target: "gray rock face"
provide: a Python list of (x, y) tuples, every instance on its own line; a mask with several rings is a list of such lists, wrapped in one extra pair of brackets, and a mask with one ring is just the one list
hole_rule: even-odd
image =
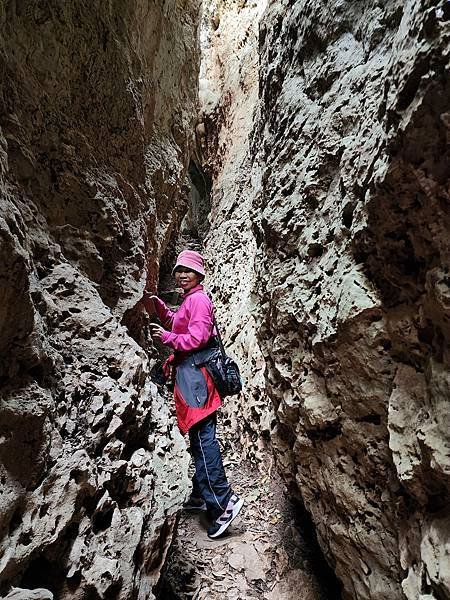
[(180, 222), (185, 202), (183, 192), (196, 109), (199, 54), (197, 43), (199, 1), (167, 2), (161, 7), (137, 0), (120, 4), (82, 1), (63, 3), (50, 1), (7, 3), (0, 8), (1, 35), (0, 160), (1, 175), (0, 262), (1, 289), (0, 316), (1, 381), (0, 428), (0, 593), (8, 594), (11, 585), (20, 587), (7, 597), (34, 592), (34, 597), (81, 598), (150, 598), (170, 541), (180, 498), (185, 489), (183, 447), (167, 404), (150, 381), (148, 355), (133, 339), (141, 339), (141, 308), (136, 306), (146, 283), (154, 289), (160, 260), (173, 230)]
[[(449, 268), (448, 154), (446, 144), (449, 122), (448, 55), (448, 7), (436, 2), (318, 2), (285, 0), (270, 3), (261, 21), (259, 35), (259, 93), (252, 134), (243, 142), (246, 161), (235, 162), (224, 183), (222, 165), (229, 151), (235, 158), (233, 117), (250, 93), (244, 86), (220, 87), (215, 112), (206, 105), (206, 143), (216, 144), (220, 159), (216, 165), (209, 253), (216, 256), (215, 279), (221, 301), (230, 289), (234, 303), (228, 333), (244, 330), (266, 369), (263, 386), (248, 379), (247, 396), (236, 404), (237, 419), (258, 436), (261, 422), (267, 427), (275, 413), (277, 423), (270, 433), (281, 470), (293, 490), (298, 489), (315, 523), (322, 548), (344, 586), (346, 599), (444, 598), (450, 595), (448, 564), (450, 443), (449, 379)], [(241, 285), (250, 280), (250, 288), (240, 304), (232, 275)], [(231, 201), (227, 186), (229, 180), (243, 183)], [(227, 258), (220, 268), (217, 254), (226, 243)], [(235, 266), (246, 251), (247, 261), (241, 270)], [(226, 241), (214, 244), (216, 233), (222, 231)], [(244, 364), (250, 359), (234, 344)], [(250, 329), (247, 317), (248, 306), (253, 307)]]

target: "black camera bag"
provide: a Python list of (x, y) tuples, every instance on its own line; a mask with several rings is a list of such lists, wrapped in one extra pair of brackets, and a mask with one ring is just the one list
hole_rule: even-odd
[(217, 334), (217, 340), (219, 347), (215, 352), (210, 353), (207, 360), (204, 365), (214, 381), (215, 386), (219, 394), (222, 398), (239, 394), (242, 390), (243, 385), (238, 366), (232, 358), (226, 355), (225, 349), (222, 341), (215, 317), (213, 315), (213, 321)]

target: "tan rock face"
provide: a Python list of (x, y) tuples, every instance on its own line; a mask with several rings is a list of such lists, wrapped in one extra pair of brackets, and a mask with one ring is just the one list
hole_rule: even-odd
[(256, 246), (251, 220), (251, 208), (255, 186), (259, 185), (257, 172), (253, 170), (249, 136), (253, 127), (252, 116), (258, 101), (258, 23), (266, 4), (265, 0), (249, 3), (227, 0), (208, 3), (204, 6), (202, 62), (200, 84), (200, 98), (202, 110), (202, 123), (197, 129), (197, 137), (201, 151), (203, 167), (212, 180), (210, 223), (210, 231), (205, 241), (208, 263), (208, 283), (217, 305), (218, 319), (231, 352), (240, 357), (241, 372), (252, 395), (252, 403), (241, 403), (239, 398), (228, 398), (223, 410), (233, 429), (238, 431), (248, 456), (258, 456), (260, 446), (266, 443), (273, 415), (265, 394), (265, 361), (256, 339), (253, 290), (255, 286), (255, 274), (254, 261)]
[[(277, 421), (270, 434), (281, 469), (292, 488), (299, 491), (315, 522), (321, 546), (345, 588), (344, 597), (361, 599), (442, 598), (450, 595), (448, 575), (450, 447), (448, 289), (449, 258), (448, 167), (448, 9), (431, 2), (335, 2), (326, 7), (318, 2), (285, 0), (270, 3), (259, 25), (259, 100), (254, 73), (247, 65), (243, 49), (224, 62), (218, 92), (209, 94), (205, 120), (206, 143), (219, 153), (210, 169), (213, 174), (213, 211), (207, 251), (214, 259), (214, 279), (220, 303), (231, 299), (227, 333), (245, 366), (248, 394), (236, 404), (236, 420), (259, 437), (261, 422)], [(224, 14), (249, 8), (224, 1), (216, 42), (220, 50), (226, 39)], [(254, 385), (247, 349), (264, 367), (264, 380)], [(254, 127), (241, 130), (235, 118), (244, 107), (254, 115)], [(240, 76), (228, 86), (227, 68)], [(246, 332), (247, 346), (233, 341)], [(218, 55), (232, 56), (230, 46)]]
[[(135, 307), (145, 285), (155, 288), (160, 258), (184, 210), (183, 189), (196, 110), (199, 57), (197, 42), (199, 3), (195, 0), (151, 6), (139, 0), (115, 4), (79, 2), (8, 3), (1, 8), (1, 126), (0, 312), (1, 385), (0, 426), (0, 595), (11, 588), (36, 588), (36, 597), (75, 598), (150, 598), (171, 538), (177, 507), (185, 488), (183, 446), (166, 403), (149, 381), (147, 354), (129, 335), (139, 338), (140, 310)], [(11, 598), (28, 593), (16, 589)]]

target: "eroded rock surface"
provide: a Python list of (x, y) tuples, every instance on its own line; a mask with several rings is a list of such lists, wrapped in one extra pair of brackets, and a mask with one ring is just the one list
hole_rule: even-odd
[(150, 599), (172, 535), (177, 507), (185, 488), (183, 444), (164, 400), (149, 381), (149, 356), (130, 335), (140, 340), (141, 309), (136, 306), (146, 282), (155, 288), (160, 258), (184, 211), (184, 190), (197, 102), (199, 1), (152, 3), (135, 0), (125, 3), (77, 2), (4, 3), (1, 8), (1, 106), (0, 159), (1, 175), (0, 262), (1, 290), (0, 317), (1, 381), (0, 428), (0, 593), (14, 597), (35, 588), (34, 597)]
[(259, 187), (259, 172), (252, 166), (253, 159), (250, 147), (250, 136), (253, 126), (253, 114), (258, 105), (258, 34), (259, 20), (266, 5), (266, 0), (244, 3), (234, 0), (221, 0), (205, 4), (202, 41), (202, 61), (200, 83), (201, 121), (197, 128), (197, 137), (203, 168), (212, 182), (211, 197), (210, 230), (205, 242), (208, 261), (208, 283), (216, 303), (219, 323), (230, 351), (239, 357), (242, 373), (252, 397), (252, 403), (242, 403), (239, 398), (228, 398), (223, 410), (249, 457), (262, 457), (261, 452), (268, 439), (273, 412), (265, 394), (265, 360), (260, 350), (255, 331), (257, 325), (254, 317), (255, 299), (252, 295), (255, 285), (255, 264), (256, 243), (252, 227), (251, 210), (255, 190)]
[[(218, 301), (229, 304), (227, 336), (241, 359), (247, 379), (247, 395), (234, 405), (235, 420), (258, 434), (269, 426), (275, 412), (276, 422), (270, 433), (282, 472), (294, 491), (298, 490), (313, 518), (324, 553), (345, 587), (344, 597), (364, 599), (438, 599), (450, 596), (448, 567), (449, 535), (450, 414), (449, 407), (449, 172), (448, 5), (439, 1), (375, 2), (334, 1), (330, 3), (285, 0), (269, 3), (259, 27), (259, 101), (255, 96), (255, 79), (242, 46), (233, 54), (219, 51), (228, 36), (237, 35), (225, 15), (250, 10), (250, 3), (217, 2), (217, 56), (212, 55), (219, 73), (219, 91), (205, 99), (204, 144), (211, 144), (209, 158), (218, 152), (215, 164), (205, 163), (213, 175), (212, 221), (207, 250), (213, 258)], [(254, 381), (247, 351), (265, 366), (264, 380)], [(240, 129), (236, 119), (242, 109), (254, 113), (254, 128)], [(251, 346), (234, 342), (250, 330)], [(225, 64), (231, 64), (236, 79), (230, 83)]]

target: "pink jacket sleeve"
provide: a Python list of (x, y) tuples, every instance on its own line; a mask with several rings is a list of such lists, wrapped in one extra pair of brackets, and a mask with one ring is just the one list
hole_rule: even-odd
[(170, 332), (165, 332), (161, 339), (162, 342), (176, 350), (185, 351), (190, 351), (198, 349), (205, 345), (211, 337), (212, 329), (212, 307), (210, 299), (203, 295), (197, 294), (192, 300), (189, 308), (190, 312), (189, 322), (187, 327), (188, 333), (178, 334)]
[(170, 310), (162, 300), (158, 298), (154, 298), (154, 304), (157, 315), (161, 322), (164, 328), (171, 328), (172, 326), (174, 316), (174, 312)]

